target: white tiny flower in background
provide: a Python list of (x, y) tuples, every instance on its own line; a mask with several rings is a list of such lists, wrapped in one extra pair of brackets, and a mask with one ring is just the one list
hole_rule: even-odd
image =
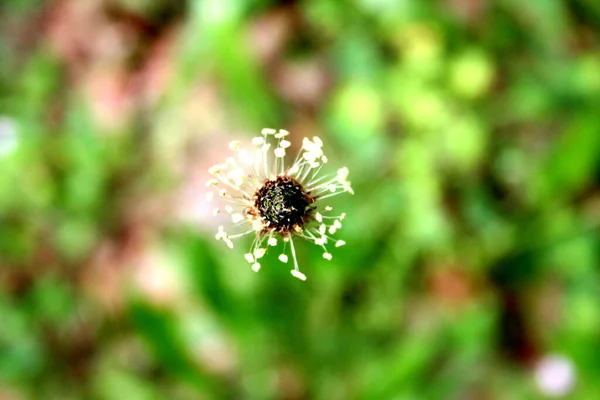
[(18, 133), (17, 126), (14, 120), (11, 118), (3, 116), (0, 116), (0, 156), (4, 156), (9, 154), (13, 152), (16, 148), (18, 144)]
[(551, 397), (561, 397), (571, 392), (575, 382), (575, 370), (571, 360), (561, 355), (547, 355), (537, 362), (534, 373), (536, 383), (541, 393), (546, 396)]
[[(277, 246), (279, 237), (283, 243), (283, 250), (277, 258), (284, 264), (288, 262), (287, 250), (288, 244), (295, 268), (290, 272), (295, 277), (305, 281), (306, 277), (299, 269), (294, 244), (294, 238), (303, 238), (323, 248), (323, 257), (328, 260), (334, 258), (325, 247), (331, 239), (336, 248), (345, 244), (344, 240), (335, 240), (332, 236), (342, 225), (345, 214), (331, 215), (332, 207), (322, 203), (325, 199), (346, 192), (353, 193), (348, 177), (348, 169), (344, 167), (329, 175), (320, 175), (321, 170), (327, 159), (322, 150), (323, 143), (317, 136), (312, 139), (304, 138), (301, 149), (292, 165), (286, 168), (284, 159), (291, 144), (286, 138), (290, 134), (286, 130), (262, 129), (262, 136), (252, 139), (253, 150), (245, 150), (238, 141), (230, 142), (230, 149), (238, 154), (236, 158), (230, 157), (223, 163), (210, 168), (209, 173), (215, 177), (207, 183), (227, 205), (223, 208), (230, 217), (234, 232), (228, 234), (223, 226), (219, 226), (215, 239), (224, 241), (228, 247), (233, 248), (232, 240), (254, 233), (255, 238), (250, 250), (244, 257), (256, 273), (260, 268), (259, 260), (267, 253), (269, 247)], [(221, 208), (214, 208), (214, 215), (221, 213)], [(275, 146), (270, 145), (272, 141), (276, 142)]]

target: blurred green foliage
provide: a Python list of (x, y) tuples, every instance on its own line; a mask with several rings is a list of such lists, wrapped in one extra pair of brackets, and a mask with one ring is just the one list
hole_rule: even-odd
[[(534, 379), (547, 355), (560, 355), (575, 373), (566, 398), (600, 399), (600, 234), (600, 7), (596, 1), (368, 0), (241, 1), (93, 0), (36, 1), (4, 0), (0, 6), (0, 399), (536, 399), (552, 394)], [(348, 244), (327, 261), (311, 246), (298, 246), (300, 262), (309, 279), (303, 284), (270, 255), (258, 275), (243, 261), (244, 243), (232, 252), (213, 239), (214, 225), (201, 201), (205, 186), (194, 178), (217, 160), (229, 139), (247, 139), (266, 126), (290, 129), (295, 146), (303, 135), (322, 137), (333, 164), (349, 166), (356, 195), (332, 202), (349, 215), (340, 234)]]

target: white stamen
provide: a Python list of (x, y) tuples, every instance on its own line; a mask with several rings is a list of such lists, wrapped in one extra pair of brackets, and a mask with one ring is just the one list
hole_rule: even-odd
[(280, 139), (290, 134), (289, 133), (287, 130), (281, 129), (280, 128), (279, 133), (278, 133), (274, 135), (276, 137), (274, 138)]
[(240, 145), (240, 141), (238, 140), (234, 140), (229, 143), (229, 147), (232, 151), (236, 151), (238, 150)]
[(260, 248), (256, 248), (253, 253), (256, 259), (262, 258), (265, 254), (266, 253), (266, 249)]
[(303, 281), (305, 281), (307, 279), (305, 275), (299, 271), (294, 269), (290, 271), (293, 276)]
[(273, 237), (270, 237), (267, 242), (269, 246), (276, 246), (277, 244), (277, 239)]
[(335, 243), (335, 247), (340, 247), (346, 244), (347, 243), (343, 240), (339, 240)]
[(285, 254), (280, 254), (278, 258), (281, 262), (286, 263), (288, 262), (288, 256)]
[(331, 260), (332, 259), (332, 255), (329, 253), (325, 252), (323, 255), (323, 259), (324, 258), (328, 260)]
[(246, 253), (245, 255), (244, 253), (244, 257), (249, 263), (253, 263), (255, 260), (252, 254), (250, 253)]
[(276, 157), (280, 158), (285, 156), (286, 152), (284, 148), (279, 148), (281, 147), (274, 149), (274, 153)]
[(258, 263), (254, 263), (251, 267), (254, 272), (258, 272), (260, 270), (261, 266), (261, 264), (257, 262)]

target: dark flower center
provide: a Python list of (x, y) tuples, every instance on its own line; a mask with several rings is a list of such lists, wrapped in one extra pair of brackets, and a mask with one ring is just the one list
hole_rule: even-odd
[(264, 218), (266, 228), (269, 230), (274, 229), (281, 233), (285, 233), (289, 232), (297, 226), (302, 227), (306, 220), (312, 210), (310, 204), (315, 201), (309, 194), (305, 192), (301, 184), (292, 178), (287, 176), (279, 176), (273, 180), (267, 180), (257, 192), (255, 199), (255, 206), (262, 218)]

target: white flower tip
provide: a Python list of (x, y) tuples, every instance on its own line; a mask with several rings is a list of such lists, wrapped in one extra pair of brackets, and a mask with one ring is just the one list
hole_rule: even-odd
[(339, 240), (335, 243), (335, 247), (340, 247), (346, 244), (347, 243), (343, 240)]
[(261, 258), (265, 255), (266, 251), (266, 249), (262, 248), (256, 248), (253, 253), (255, 258), (257, 259)]
[(236, 213), (234, 214), (232, 214), (231, 217), (233, 223), (237, 223), (241, 222), (244, 218), (242, 214)]
[(330, 206), (325, 206), (324, 210), (327, 211), (331, 211), (334, 209)]
[(279, 145), (280, 147), (284, 149), (289, 147), (291, 146), (291, 142), (290, 142), (286, 140), (282, 140)]
[(260, 145), (264, 144), (264, 138), (262, 137), (254, 137), (252, 140), (252, 144), (256, 146), (260, 146)]
[(207, 187), (214, 186), (218, 185), (218, 180), (214, 179), (210, 179), (212, 180), (207, 181), (206, 185)]
[(264, 128), (261, 130), (261, 134), (267, 136), (265, 135), (274, 134), (276, 133), (276, 130), (271, 128)]
[(219, 208), (215, 208), (213, 211), (213, 215), (216, 216), (220, 214), (220, 210)]
[(319, 222), (321, 223), (323, 219), (322, 215), (318, 212), (315, 215), (315, 219)]
[(302, 273), (300, 271), (293, 269), (295, 270), (291, 270), (291, 274), (295, 277), (303, 281), (307, 280), (306, 279), (306, 276)]
[(288, 262), (288, 256), (285, 254), (280, 254), (278, 258), (281, 262), (286, 263)]
[(269, 246), (276, 246), (277, 244), (277, 239), (273, 237), (270, 237), (267, 242)]
[(254, 263), (251, 267), (254, 272), (258, 272), (259, 271), (261, 267), (260, 263), (256, 262), (257, 263)]
[(326, 260), (330, 260), (332, 259), (332, 255), (329, 253), (325, 252), (324, 254), (323, 252), (323, 258), (328, 259)]
[(253, 263), (255, 261), (253, 255), (250, 253), (246, 253), (245, 255), (244, 253), (244, 257), (249, 263)]

